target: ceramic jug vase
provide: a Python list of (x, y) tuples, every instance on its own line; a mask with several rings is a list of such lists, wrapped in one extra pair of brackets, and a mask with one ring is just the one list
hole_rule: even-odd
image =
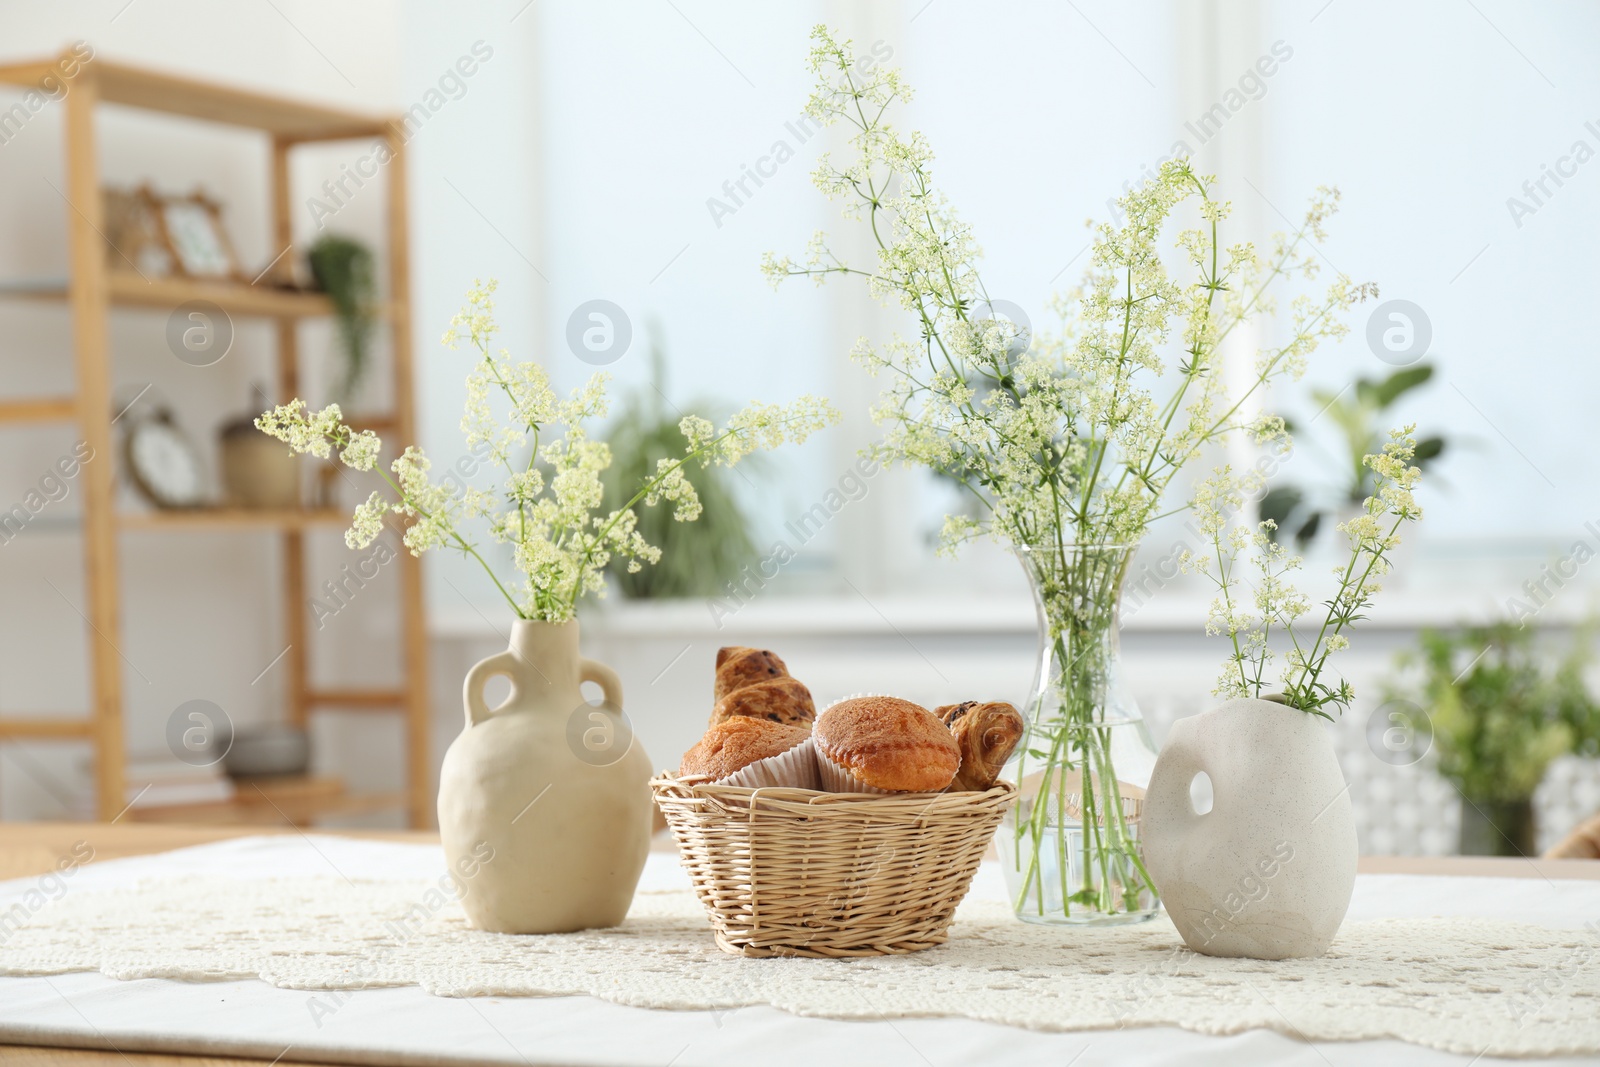
[[(1255, 699), (1233, 699), (1212, 710), (1174, 722), (1152, 772), (1143, 812), (1143, 842), (1147, 867), (1174, 924), (1192, 950), (1210, 955), (1278, 959), (1321, 955), (1331, 943), (1349, 906), (1359, 850), (1348, 790), (1324, 719), (1279, 703)], [(1211, 809), (1198, 811), (1191, 789), (1202, 771), (1211, 783)]]
[[(578, 655), (578, 622), (556, 624), (516, 620), (508, 649), (480, 662), (469, 671), (464, 682), (465, 728), (446, 752), (441, 771), (438, 805), (440, 836), (469, 921), (475, 928), (504, 933), (551, 933), (617, 925), (625, 917), (646, 858), (650, 830), (649, 761), (622, 714), (622, 685), (612, 669)], [(496, 674), (510, 678), (511, 696), (494, 710), (485, 704), (484, 685)], [(600, 684), (604, 705), (587, 704), (579, 686), (584, 680)]]

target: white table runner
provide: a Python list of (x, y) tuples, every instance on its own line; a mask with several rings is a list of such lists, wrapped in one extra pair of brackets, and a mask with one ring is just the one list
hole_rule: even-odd
[[(581, 997), (448, 1000), (409, 988), (307, 993), (239, 980), (198, 984), (152, 979), (123, 982), (83, 973), (0, 979), (0, 1039), (87, 1044), (100, 1034), (115, 1047), (295, 1055), (362, 1062), (701, 1063), (744, 1062), (1006, 1063), (1053, 1062), (1249, 1062), (1259, 1053), (1311, 1062), (1466, 1062), (1486, 1048), (1531, 1050), (1600, 1045), (1600, 940), (1581, 929), (1585, 920), (1600, 921), (1600, 883), (1363, 876), (1346, 933), (1321, 969), (1344, 972), (1351, 983), (1332, 999), (1304, 995), (1320, 965), (1214, 961), (1170, 949), (1177, 939), (1167, 923), (1076, 935), (1021, 927), (1004, 916), (996, 871), (983, 870), (950, 946), (910, 957), (862, 962), (741, 960), (717, 954), (672, 856), (653, 855), (628, 933), (587, 935), (598, 964), (610, 943), (629, 944), (637, 967), (584, 970), (542, 939), (504, 939), (465, 930), (453, 906), (437, 909), (426, 936), (386, 937), (372, 910), (410, 907), (423, 880), (442, 871), (438, 849), (323, 837), (248, 839), (82, 868), (64, 894), (0, 947), (0, 967), (61, 972), (89, 963), (119, 974), (184, 974), (225, 962), (226, 977), (262, 972), (279, 984), (333, 986), (420, 980), (443, 992), (584, 990), (623, 1002), (722, 1005), (715, 1011), (648, 1011)], [(1399, 977), (1409, 970), (1476, 1008), (1433, 1030), (1437, 1043), (1462, 1050), (1459, 1058), (1387, 1041), (1311, 1045), (1258, 1030), (1232, 1038), (1208, 1038), (1150, 1024), (1173, 1020), (1217, 1030), (1251, 1025), (1317, 1037), (1429, 1032)], [(1566, 933), (1456, 923), (1423, 927), (1457, 945), (1478, 945), (1477, 977), (1418, 970), (1439, 945), (1395, 945), (1396, 924), (1361, 925), (1365, 920), (1426, 915), (1516, 919)], [(1097, 1024), (1107, 1030), (1047, 1035), (960, 1018), (929, 1020), (903, 1016), (950, 1012), (1042, 1026)], [(798, 1018), (751, 1002), (891, 1021), (865, 1024)], [(155, 879), (142, 922), (117, 888)], [(94, 937), (38, 936), (69, 919), (102, 927)], [(0, 886), (0, 912), (37, 885), (23, 880)], [(1376, 973), (1364, 961), (1381, 951), (1394, 958)], [(1038, 1009), (1052, 991), (1064, 1007), (1053, 1014)], [(218, 876), (245, 880), (223, 898)], [(1496, 1026), (1521, 1013), (1532, 1025)], [(1130, 968), (1128, 951), (1149, 959)], [(284, 878), (270, 888), (250, 879)]]

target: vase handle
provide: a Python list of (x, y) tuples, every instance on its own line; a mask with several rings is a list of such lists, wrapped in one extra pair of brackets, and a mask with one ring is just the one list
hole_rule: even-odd
[(1196, 745), (1187, 736), (1188, 730), (1178, 730), (1184, 724), (1181, 719), (1173, 728), (1161, 750), (1148, 787), (1146, 804), (1149, 808), (1175, 816), (1181, 827), (1192, 827), (1205, 817), (1194, 809), (1191, 787), (1196, 776), (1203, 772), (1211, 779), (1214, 811), (1215, 805), (1216, 780), (1209, 773)]
[(469, 729), (489, 718), (492, 713), (484, 698), (484, 687), (490, 678), (499, 675), (507, 676), (513, 685), (509, 700), (515, 700), (519, 692), (518, 670), (522, 662), (508, 649), (476, 663), (467, 673), (464, 683), (465, 728)]
[(604, 703), (620, 711), (623, 707), (623, 692), (620, 678), (612, 668), (595, 660), (583, 658), (580, 661), (580, 681), (594, 682), (602, 688)]

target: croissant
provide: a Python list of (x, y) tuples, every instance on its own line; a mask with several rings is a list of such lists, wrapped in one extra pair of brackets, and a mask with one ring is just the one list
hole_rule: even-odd
[(815, 718), (815, 706), (808, 688), (790, 675), (782, 659), (770, 651), (737, 646), (723, 648), (718, 651), (714, 695), (715, 703), (709, 720), (712, 726), (736, 716), (751, 717), (808, 729)]
[(939, 707), (934, 712), (954, 734), (961, 754), (961, 764), (948, 791), (983, 791), (994, 785), (1002, 768), (1024, 733), (1025, 725), (1021, 715), (1010, 703), (968, 701), (958, 704)]
[(741, 646), (725, 646), (718, 651), (715, 663), (715, 678), (714, 701), (720, 701), (734, 690), (773, 678), (789, 677), (789, 672), (783, 660), (771, 651)]

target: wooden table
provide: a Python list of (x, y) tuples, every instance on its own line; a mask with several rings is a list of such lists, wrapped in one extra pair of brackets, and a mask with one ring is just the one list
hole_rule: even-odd
[[(94, 848), (94, 862), (153, 853), (238, 837), (269, 833), (299, 833), (294, 829), (280, 828), (80, 823), (0, 824), (0, 880), (42, 874), (55, 868), (59, 858), (71, 854), (76, 843), (87, 842)], [(1600, 861), (1472, 857), (1364, 857), (1358, 866), (1361, 873), (1600, 880)], [(53, 1049), (28, 1046), (0, 1046), (0, 1062), (36, 1067), (258, 1067), (263, 1061), (221, 1058)], [(437, 834), (429, 831), (334, 831), (344, 836), (415, 843), (437, 843)], [(655, 848), (670, 848), (670, 838), (657, 837)]]

